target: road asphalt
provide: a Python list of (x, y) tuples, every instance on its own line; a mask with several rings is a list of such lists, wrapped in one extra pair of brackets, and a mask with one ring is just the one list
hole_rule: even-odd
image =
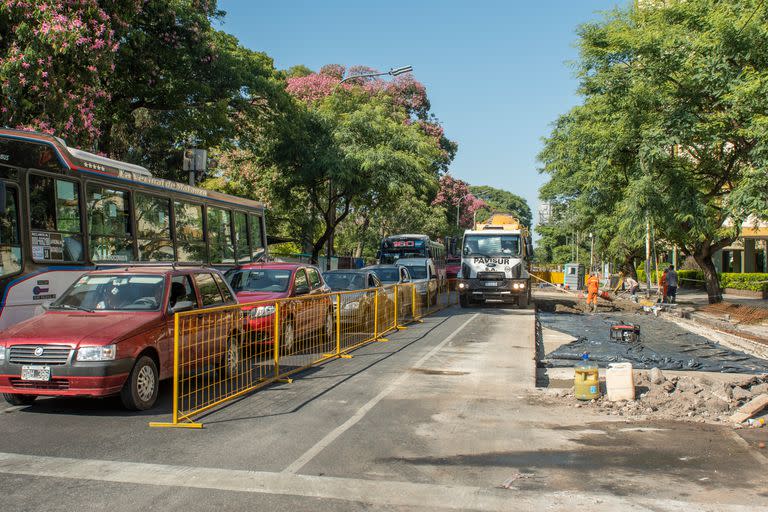
[(766, 466), (726, 427), (685, 423), (630, 423), (577, 408), (553, 408), (534, 387), (535, 314), (533, 310), (452, 307), (389, 337), (389, 342), (373, 343), (354, 352), (354, 358), (334, 360), (299, 374), (292, 384), (278, 384), (237, 400), (203, 418), (204, 430), (152, 429), (148, 421), (166, 421), (170, 413), (170, 384), (164, 385), (160, 403), (152, 410), (139, 414), (122, 411), (118, 400), (44, 399), (29, 407), (8, 407), (0, 415), (0, 509), (12, 511), (93, 510), (291, 510), (295, 511), (572, 510), (577, 506), (591, 510), (756, 510), (768, 505)]

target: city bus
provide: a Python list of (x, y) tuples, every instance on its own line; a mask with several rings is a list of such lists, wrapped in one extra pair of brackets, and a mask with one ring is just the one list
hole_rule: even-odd
[(262, 203), (154, 177), (147, 169), (69, 147), (60, 138), (36, 132), (0, 129), (0, 330), (42, 312), (42, 303), (54, 300), (86, 271), (97, 268), (138, 264), (185, 264), (227, 267), (266, 258), (265, 210)]
[(386, 237), (382, 241), (378, 255), (379, 263), (384, 264), (396, 264), (399, 259), (408, 258), (430, 258), (433, 260), (438, 277), (443, 282), (446, 278), (446, 249), (443, 244), (432, 240), (427, 235), (419, 234), (400, 234)]

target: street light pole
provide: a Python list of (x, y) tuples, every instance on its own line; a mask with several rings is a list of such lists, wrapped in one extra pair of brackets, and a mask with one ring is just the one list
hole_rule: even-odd
[[(333, 253), (334, 241), (334, 235), (335, 229), (333, 225), (335, 221), (335, 206), (333, 203), (333, 185), (332, 180), (329, 176), (328, 207), (328, 220), (330, 231), (327, 242), (326, 257), (326, 270), (331, 270), (331, 262)], [(395, 68), (391, 68), (388, 72), (372, 73), (368, 73), (349, 76), (342, 79), (334, 86), (334, 91), (343, 83), (349, 80), (357, 78), (365, 78), (389, 75), (394, 77), (412, 71), (413, 67), (411, 65)]]
[(458, 200), (457, 205), (457, 228), (460, 228), (460, 206), (462, 201), (473, 194), (469, 193), (463, 196)]

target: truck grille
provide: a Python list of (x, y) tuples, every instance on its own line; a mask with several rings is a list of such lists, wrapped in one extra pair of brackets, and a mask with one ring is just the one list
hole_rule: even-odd
[[(45, 345), (41, 346), (33, 345), (19, 345), (10, 347), (9, 363), (22, 365), (33, 364), (62, 365), (67, 363), (71, 351), (70, 347), (62, 346), (51, 346)], [(38, 356), (35, 355), (35, 349), (42, 348), (43, 352)]]
[(505, 279), (505, 274), (502, 272), (478, 272), (476, 277), (480, 280), (486, 280), (499, 281)]

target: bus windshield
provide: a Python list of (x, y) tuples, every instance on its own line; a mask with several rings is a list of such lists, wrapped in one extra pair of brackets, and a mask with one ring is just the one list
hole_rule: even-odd
[(503, 257), (518, 256), (520, 253), (520, 235), (516, 234), (504, 234), (494, 235), (486, 234), (482, 235), (476, 234), (469, 234), (464, 237), (463, 250), (464, 255), (475, 255), (489, 257)]

